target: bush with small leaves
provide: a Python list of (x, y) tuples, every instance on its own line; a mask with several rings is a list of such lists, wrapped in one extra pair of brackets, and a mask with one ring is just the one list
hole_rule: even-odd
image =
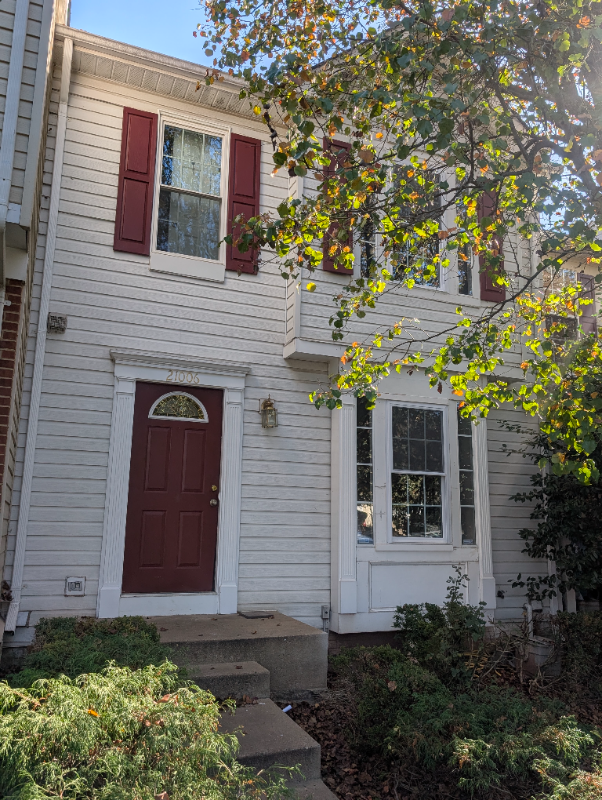
[(285, 785), (285, 773), (263, 773), (259, 775), (236, 761), (237, 737), (218, 732), (220, 707), (211, 694), (192, 684), (182, 684), (174, 665), (166, 661), (159, 666), (149, 666), (138, 670), (110, 665), (98, 673), (84, 674), (74, 679), (65, 677), (37, 680), (30, 689), (18, 689), (0, 682), (0, 796), (5, 800), (152, 800), (165, 791), (171, 800), (272, 800), (291, 796)]
[(22, 671), (7, 678), (12, 686), (27, 687), (40, 678), (56, 677), (62, 674), (74, 678), (81, 674), (99, 671), (113, 660), (117, 665), (139, 668), (152, 664), (159, 664), (170, 655), (168, 648), (160, 643), (159, 633), (156, 626), (138, 616), (113, 619), (97, 619), (89, 617), (76, 617), (43, 619), (36, 625), (36, 635), (33, 647), (25, 658)]

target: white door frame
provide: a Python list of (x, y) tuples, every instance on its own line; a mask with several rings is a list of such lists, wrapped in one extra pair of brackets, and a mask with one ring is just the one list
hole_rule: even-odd
[[(250, 368), (245, 364), (216, 360), (195, 359), (130, 349), (112, 349), (109, 354), (114, 362), (115, 387), (109, 450), (107, 483), (97, 611), (98, 618), (111, 618), (126, 615), (160, 616), (182, 614), (229, 614), (237, 612), (238, 568), (240, 527), (244, 380)], [(136, 381), (223, 389), (224, 395), (217, 546), (215, 591), (201, 593), (122, 594), (122, 580)]]

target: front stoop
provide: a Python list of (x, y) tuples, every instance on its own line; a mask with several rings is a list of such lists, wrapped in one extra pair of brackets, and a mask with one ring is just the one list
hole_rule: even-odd
[(313, 781), (307, 781), (294, 788), (298, 800), (338, 800), (335, 794), (320, 780)]
[(187, 670), (190, 679), (219, 698), (258, 698), (255, 703), (239, 706), (234, 714), (224, 713), (219, 727), (223, 732), (236, 734), (240, 745), (238, 757), (241, 762), (260, 771), (273, 766), (298, 767), (302, 775), (293, 776), (290, 786), (299, 800), (336, 800), (335, 796), (320, 780), (320, 745), (283, 712), (270, 698), (283, 701), (311, 700), (326, 689), (328, 646), (328, 637), (326, 633), (275, 611), (270, 618), (249, 619), (240, 615), (203, 615), (147, 618), (159, 628), (161, 642), (170, 647), (174, 662)]
[(315, 780), (320, 778), (320, 745), (292, 720), (271, 700), (263, 698), (255, 704), (239, 706), (234, 714), (223, 713), (219, 730), (228, 733), (236, 733), (240, 744), (238, 760), (242, 763), (257, 769), (266, 769), (274, 765), (293, 767), (298, 765), (302, 775), (295, 780)]
[(190, 675), (195, 675), (201, 665), (229, 662), (256, 662), (269, 671), (271, 697), (286, 702), (296, 700), (312, 700), (316, 693), (326, 690), (328, 646), (328, 635), (322, 631), (274, 611), (272, 618), (248, 619), (237, 614), (220, 616), (198, 615), (148, 618), (160, 631), (161, 642), (172, 648), (174, 662), (188, 670)]
[(274, 766), (292, 767), (297, 766), (302, 774), (294, 775), (290, 785), (299, 800), (336, 800), (335, 795), (322, 783), (320, 775), (320, 745), (283, 712), (276, 704), (265, 698), (252, 705), (245, 705), (237, 708), (235, 715), (225, 714), (221, 717), (220, 730), (227, 733), (236, 733), (240, 746), (238, 758), (241, 763), (262, 770)]

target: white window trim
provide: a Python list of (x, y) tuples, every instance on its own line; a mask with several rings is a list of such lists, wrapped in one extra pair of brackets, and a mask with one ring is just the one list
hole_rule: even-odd
[(214, 125), (210, 123), (163, 112), (159, 114), (157, 142), (156, 170), (151, 232), (150, 270), (153, 271), (219, 282), (225, 282), (226, 244), (222, 241), (219, 247), (219, 258), (215, 260), (182, 254), (168, 253), (156, 249), (159, 197), (161, 186), (163, 140), (165, 125), (170, 124), (183, 129), (222, 137), (222, 155), (220, 197), (221, 201), (220, 240), (225, 234), (227, 223), (231, 127)]
[[(97, 612), (99, 619), (136, 614), (159, 616), (182, 614), (231, 614), (237, 611), (239, 544), (240, 530), (244, 380), (250, 368), (245, 364), (214, 360), (194, 360), (171, 355), (124, 349), (110, 351), (114, 362), (115, 386), (110, 439)], [(140, 381), (180, 385), (174, 378), (179, 373), (198, 375), (200, 386), (224, 390), (220, 477), (220, 494), (215, 581), (215, 591), (202, 593), (123, 594), (121, 590), (123, 567), (136, 382)]]
[[(448, 404), (438, 404), (407, 401), (386, 401), (386, 428), (387, 444), (384, 457), (386, 471), (384, 475), (386, 490), (386, 512), (382, 517), (387, 520), (386, 543), (396, 545), (406, 543), (451, 544), (453, 538), (451, 528), (451, 522), (450, 463), (449, 450), (450, 445)], [(432, 410), (442, 412), (442, 445), (443, 471), (439, 473), (429, 473), (425, 471), (417, 474), (434, 474), (442, 477), (441, 493), (442, 497), (442, 521), (443, 537), (437, 537), (393, 537), (392, 532), (392, 489), (391, 474), (393, 470), (392, 411), (394, 407), (400, 407), (423, 410)], [(374, 517), (381, 515), (374, 506)], [(383, 465), (379, 464), (379, 471), (383, 470)], [(415, 474), (408, 471), (404, 474)], [(373, 453), (373, 463), (376, 465)]]
[[(473, 436), (475, 469), (475, 498), (477, 510), (477, 546), (462, 546), (459, 519), (459, 479), (454, 481), (458, 454), (457, 437), (456, 401), (452, 398), (437, 399), (419, 394), (409, 395), (404, 391), (383, 391), (377, 404), (378, 409), (382, 400), (426, 406), (431, 404), (439, 408), (447, 406), (448, 422), (446, 451), (449, 457), (451, 501), (449, 505), (450, 513), (457, 522), (453, 529), (453, 541), (444, 542), (428, 539), (386, 543), (386, 522), (382, 522), (383, 538), (378, 538), (379, 515), (375, 515), (375, 545), (357, 545), (356, 402), (355, 397), (345, 394), (341, 397), (342, 408), (332, 413), (331, 461), (332, 465), (331, 548), (332, 557), (331, 586), (332, 621), (333, 629), (339, 632), (352, 632), (383, 629), (391, 624), (390, 613), (372, 606), (369, 583), (372, 564), (462, 564), (462, 570), (473, 574), (474, 601), (485, 600), (487, 613), (496, 608), (496, 583), (493, 572), (488, 472), (488, 442), (486, 421), (482, 420), (474, 428)], [(330, 364), (333, 375), (340, 368), (340, 362), (332, 360)], [(373, 495), (386, 489), (375, 482)], [(386, 447), (383, 430), (379, 446)]]
[[(148, 417), (160, 420), (164, 420), (183, 421), (197, 423), (209, 423), (209, 417), (206, 409), (202, 403), (196, 398), (188, 393), (183, 391), (173, 391), (165, 394), (158, 398), (153, 404), (149, 412)], [(168, 398), (175, 396), (185, 396), (192, 400), (196, 405), (200, 407), (204, 415), (202, 419), (185, 417), (159, 416), (155, 416), (154, 412), (159, 403)], [(199, 379), (199, 386), (200, 384), (200, 377)]]

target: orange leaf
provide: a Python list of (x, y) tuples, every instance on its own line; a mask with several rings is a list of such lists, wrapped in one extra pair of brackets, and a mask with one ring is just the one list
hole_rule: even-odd
[(91, 716), (97, 717), (99, 716), (98, 712), (91, 708), (90, 708), (86, 711), (88, 711), (88, 714), (93, 715)]

